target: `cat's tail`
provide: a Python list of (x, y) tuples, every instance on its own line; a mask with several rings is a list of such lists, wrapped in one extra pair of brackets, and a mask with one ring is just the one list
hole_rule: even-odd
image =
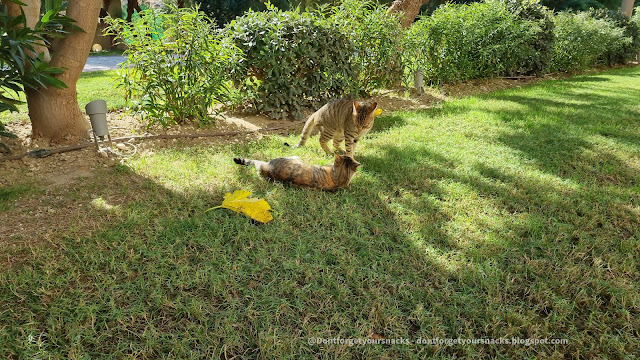
[(233, 159), (235, 163), (240, 165), (247, 166), (251, 165), (251, 160), (240, 158), (233, 158)]
[(308, 118), (302, 131), (301, 137), (298, 143), (295, 147), (299, 147), (304, 146), (312, 131), (315, 126), (315, 117), (316, 113), (314, 113)]
[(269, 163), (263, 161), (255, 160), (240, 158), (233, 158), (234, 162), (237, 164), (245, 166), (253, 166), (262, 174), (267, 173), (270, 171), (270, 167)]
[(261, 161), (248, 159), (240, 158), (233, 158), (234, 162), (237, 164), (245, 166), (255, 166), (259, 171), (261, 165), (266, 164), (265, 162)]

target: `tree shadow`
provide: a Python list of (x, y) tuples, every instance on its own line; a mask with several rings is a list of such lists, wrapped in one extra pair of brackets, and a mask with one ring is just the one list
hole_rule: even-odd
[(618, 93), (604, 94), (595, 90), (589, 83), (606, 81), (608, 79), (591, 79), (585, 76), (537, 86), (543, 90), (532, 96), (523, 96), (514, 91), (503, 91), (492, 94), (479, 96), (480, 101), (499, 102), (497, 106), (487, 106), (477, 107), (477, 103), (461, 102), (447, 107), (446, 114), (458, 116), (475, 111), (486, 113), (509, 127), (492, 134), (483, 136), (487, 141), (501, 143), (520, 152), (524, 158), (533, 160), (544, 171), (582, 183), (603, 183), (612, 182), (626, 184), (638, 182), (637, 170), (631, 167), (628, 159), (620, 158), (617, 147), (629, 149), (637, 145), (640, 138), (637, 128), (638, 111), (628, 105), (637, 101), (640, 92), (636, 89), (623, 94)]
[(578, 76), (570, 79), (571, 83), (590, 82), (606, 82), (611, 80), (605, 77), (589, 75), (581, 75), (583, 76)]
[(406, 120), (400, 116), (395, 115), (391, 116), (382, 116), (376, 117), (374, 123), (373, 127), (371, 131), (372, 133), (379, 132), (383, 132), (395, 128), (400, 127), (406, 124)]

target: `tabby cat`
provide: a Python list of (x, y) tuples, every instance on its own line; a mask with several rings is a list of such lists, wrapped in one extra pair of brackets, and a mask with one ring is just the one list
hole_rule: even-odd
[(347, 187), (360, 164), (349, 156), (336, 153), (333, 166), (318, 166), (308, 165), (302, 162), (297, 156), (284, 158), (276, 158), (268, 162), (238, 158), (234, 158), (234, 162), (240, 165), (251, 166), (255, 166), (259, 173), (266, 178), (292, 184), (301, 187), (331, 191), (337, 191), (338, 189)]
[(328, 154), (333, 154), (327, 145), (328, 141), (333, 139), (333, 146), (336, 151), (345, 152), (340, 143), (345, 142), (346, 154), (350, 156), (354, 155), (355, 147), (360, 138), (366, 134), (372, 127), (374, 122), (375, 110), (377, 106), (376, 102), (369, 104), (364, 104), (351, 99), (341, 99), (327, 103), (317, 111), (309, 117), (305, 124), (301, 137), (296, 147), (303, 146), (306, 142), (315, 126), (320, 126), (320, 132), (319, 141), (323, 150)]

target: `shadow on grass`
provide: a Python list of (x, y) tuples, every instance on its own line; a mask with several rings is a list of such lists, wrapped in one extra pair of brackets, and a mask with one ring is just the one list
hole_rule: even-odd
[[(619, 295), (635, 297), (623, 283), (629, 280), (626, 265), (614, 265), (629, 249), (638, 254), (637, 246), (632, 245), (640, 239), (638, 215), (623, 194), (593, 187), (575, 188), (543, 173), (534, 172), (528, 174), (479, 162), (474, 164), (471, 171), (426, 147), (400, 148), (388, 146), (374, 156), (361, 157), (363, 164), (380, 178), (389, 178), (401, 188), (403, 179), (413, 178), (412, 185), (420, 187), (415, 177), (423, 174), (425, 187), (413, 189), (415, 197), (435, 199), (431, 208), (439, 213), (414, 219), (421, 222), (417, 232), (426, 240), (425, 245), (470, 261), (476, 265), (455, 269), (459, 274), (455, 288), (469, 282), (474, 283), (475, 309), (496, 306), (494, 295), (500, 294), (499, 309), (483, 308), (484, 316), (505, 319), (516, 316), (521, 329), (528, 328), (537, 322), (556, 321), (564, 322), (573, 317), (581, 319), (572, 330), (564, 328), (563, 336), (571, 338), (587, 330), (596, 321), (612, 322), (624, 327), (625, 320), (615, 317), (604, 320), (608, 313), (629, 310)], [(603, 272), (592, 266), (599, 261), (605, 261), (615, 274)], [(557, 350), (567, 355), (579, 350), (571, 345)], [(405, 204), (403, 211), (420, 211), (420, 206), (410, 207)], [(403, 162), (402, 172), (388, 165)], [(507, 321), (501, 325), (506, 332), (514, 324)], [(478, 320), (477, 314), (465, 320), (473, 322)], [(430, 222), (433, 216), (446, 220)], [(398, 221), (399, 228), (411, 226)], [(439, 232), (428, 231), (431, 226), (438, 228)], [(455, 206), (457, 202), (464, 202), (464, 206)], [(556, 153), (549, 157), (564, 157)], [(637, 195), (633, 203), (640, 203)]]
[(382, 132), (391, 129), (400, 127), (406, 124), (406, 120), (403, 117), (394, 115), (395, 116), (380, 116), (375, 118), (374, 125), (371, 131), (373, 133), (378, 132)]
[[(71, 353), (80, 356), (211, 358), (281, 358), (285, 357), (366, 358), (417, 358), (617, 357), (637, 351), (638, 305), (636, 260), (639, 255), (638, 196), (630, 199), (627, 187), (637, 182), (636, 174), (613, 153), (602, 155), (590, 140), (592, 123), (579, 118), (594, 113), (560, 101), (537, 104), (500, 92), (483, 98), (514, 101), (535, 109), (497, 112), (500, 132), (473, 134), (486, 140), (487, 149), (473, 149), (465, 159), (427, 141), (384, 144), (357, 157), (364, 166), (348, 189), (334, 194), (299, 189), (266, 182), (254, 173), (229, 163), (214, 163), (220, 149), (190, 149), (173, 158), (156, 152), (157, 162), (164, 165), (160, 179), (121, 165), (110, 175), (88, 181), (83, 193), (102, 195), (108, 204), (111, 198), (127, 197), (118, 208), (103, 205), (89, 214), (108, 218), (103, 230), (82, 238), (68, 236), (49, 251), (40, 251), (21, 267), (0, 273), (0, 324), (0, 357), (64, 357)], [(486, 345), (450, 346), (398, 345), (345, 346), (309, 344), (308, 338), (377, 338), (567, 338), (569, 345)], [(247, 189), (268, 200), (274, 209), (274, 222), (256, 227), (241, 215), (222, 209), (204, 214), (204, 210), (220, 203), (226, 190)], [(489, 145), (513, 149), (527, 159), (511, 163), (498, 163), (472, 154), (495, 151)], [(261, 155), (272, 150), (263, 142), (239, 146), (228, 152)], [(591, 186), (611, 169), (621, 178), (609, 188)], [(406, 125), (403, 118), (383, 117), (377, 130), (389, 130)], [(529, 113), (549, 113), (559, 117), (567, 111), (574, 116), (538, 123), (529, 118)], [(466, 103), (428, 114), (466, 114)], [(430, 122), (432, 130), (452, 134), (446, 123)], [(165, 183), (167, 176), (180, 186), (178, 191)], [(476, 140), (456, 140), (461, 148)]]
[(35, 190), (33, 186), (28, 184), (19, 184), (11, 186), (5, 187), (0, 187), (0, 212), (5, 211), (11, 208), (11, 202), (31, 192), (34, 192)]
[(605, 82), (610, 81), (610, 79), (605, 77), (599, 76), (581, 75), (583, 76), (577, 76), (573, 78), (572, 77), (570, 81), (573, 83), (588, 82)]
[[(484, 107), (480, 111), (500, 120), (509, 127), (503, 130), (497, 135), (485, 136), (486, 140), (502, 143), (522, 153), (524, 157), (534, 160), (543, 171), (581, 183), (594, 183), (609, 182), (627, 184), (636, 183), (640, 180), (637, 169), (630, 167), (628, 163), (619, 158), (618, 149), (635, 147), (640, 141), (640, 133), (638, 129), (638, 110), (629, 105), (637, 103), (640, 93), (636, 88), (623, 93), (613, 91), (609, 94), (601, 92), (593, 83), (607, 81), (605, 77), (582, 76), (540, 85), (544, 90), (532, 96), (524, 96), (516, 91), (505, 91), (477, 97), (486, 101), (499, 101), (505, 104), (518, 104), (516, 107), (503, 106), (495, 110)], [(459, 102), (447, 105), (445, 114), (456, 116), (475, 110), (471, 103)], [(603, 141), (598, 136), (608, 139)]]
[[(82, 193), (99, 194), (104, 201), (90, 211), (89, 217), (109, 216), (108, 227), (85, 238), (68, 237), (51, 249), (39, 251), (27, 263), (0, 274), (0, 285), (14, 291), (0, 291), (0, 322), (7, 325), (0, 334), (0, 356), (43, 356), (69, 353), (120, 356), (160, 356), (224, 358), (316, 353), (321, 348), (308, 344), (308, 337), (366, 337), (369, 332), (386, 336), (428, 336), (433, 331), (448, 331), (446, 326), (427, 323), (433, 307), (443, 308), (440, 293), (450, 292), (455, 273), (442, 264), (429, 261), (398, 227), (399, 216), (388, 202), (396, 193), (389, 193), (377, 183), (364, 184), (335, 194), (298, 189), (270, 183), (233, 165), (229, 176), (241, 179), (232, 181), (234, 187), (249, 188), (256, 182), (274, 208), (275, 221), (263, 226), (252, 225), (246, 217), (222, 208), (204, 215), (204, 210), (221, 202), (225, 189), (178, 193), (121, 165), (111, 175), (87, 180)], [(407, 206), (437, 214), (423, 199), (407, 199)], [(387, 350), (397, 357), (416, 350), (408, 345)], [(351, 348), (337, 347), (329, 350), (337, 356), (355, 356)], [(380, 354), (381, 348), (371, 347), (356, 352), (372, 356)], [(116, 206), (111, 199), (129, 194), (128, 202)], [(434, 226), (427, 232), (430, 237), (445, 238)], [(34, 344), (25, 339), (45, 335), (46, 339)], [(21, 311), (13, 312), (4, 307), (19, 304)], [(423, 346), (418, 352), (433, 354), (434, 350)], [(38, 288), (47, 290), (45, 298), (38, 296)], [(454, 348), (450, 353), (462, 356), (465, 352)]]

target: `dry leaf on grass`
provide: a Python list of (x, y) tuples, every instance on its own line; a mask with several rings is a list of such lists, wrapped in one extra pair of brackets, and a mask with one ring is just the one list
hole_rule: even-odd
[(219, 208), (226, 208), (246, 215), (255, 220), (265, 223), (270, 221), (274, 218), (269, 211), (273, 209), (264, 199), (250, 198), (251, 192), (244, 190), (236, 190), (233, 194), (229, 193), (226, 193), (222, 205), (205, 210), (205, 213), (211, 210)]

